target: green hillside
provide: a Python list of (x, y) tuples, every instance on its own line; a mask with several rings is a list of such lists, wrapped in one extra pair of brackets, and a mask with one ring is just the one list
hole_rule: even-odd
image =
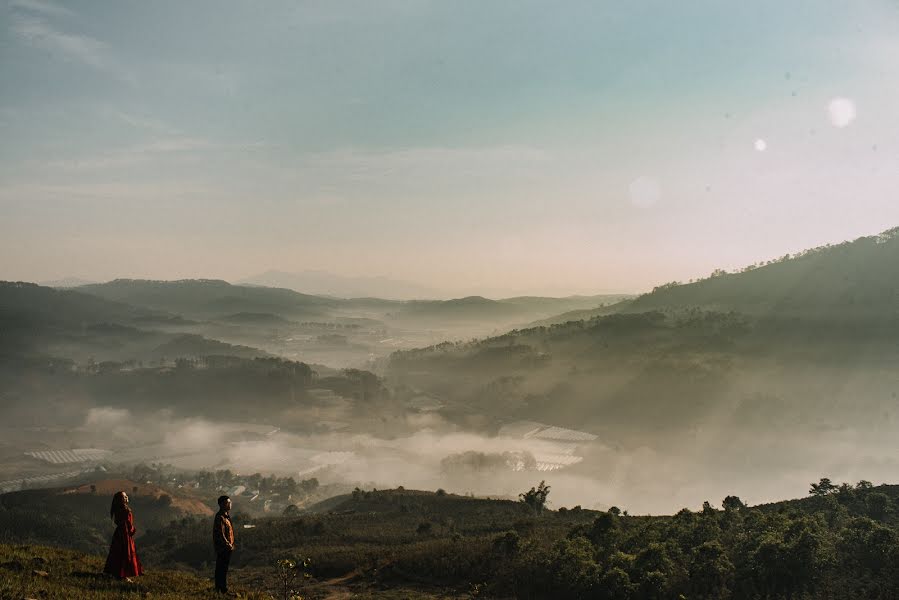
[(562, 324), (572, 321), (590, 320), (594, 318), (625, 311), (633, 302), (633, 298), (626, 298), (601, 305), (594, 308), (573, 310), (531, 323), (529, 327), (549, 326), (553, 325)]
[(651, 293), (638, 297), (625, 309), (634, 312), (666, 308), (698, 307), (711, 310), (733, 310), (751, 315), (771, 315), (812, 318), (869, 319), (879, 320), (899, 317), (899, 227), (874, 236), (865, 237), (831, 246), (825, 246), (749, 267), (735, 273), (718, 272), (708, 279), (686, 284), (673, 283), (658, 287)]
[[(229, 344), (194, 334), (177, 333), (178, 329), (190, 324), (178, 316), (70, 290), (60, 290), (28, 283), (0, 282), (0, 330), (4, 331), (0, 343), (0, 354), (6, 355), (9, 368), (28, 357), (54, 357), (65, 360), (123, 363), (222, 354), (251, 358), (269, 354), (251, 347)], [(172, 327), (176, 333), (168, 333)]]
[(0, 281), (0, 322), (5, 332), (34, 328), (46, 329), (79, 327), (84, 323), (98, 323), (109, 322), (130, 323), (140, 319), (147, 319), (161, 316), (156, 312), (122, 303), (71, 290), (64, 290), (41, 286), (31, 283)]
[(855, 425), (867, 427), (893, 417), (898, 386), (890, 366), (899, 354), (899, 235), (895, 229), (880, 235), (821, 249), (736, 274), (721, 275), (692, 284), (661, 286), (652, 293), (602, 309), (549, 319), (546, 324), (467, 343), (444, 344), (393, 353), (388, 370), (392, 383), (416, 386), (445, 401), (484, 410), (497, 418), (522, 418), (588, 429), (620, 441), (632, 433), (649, 439), (663, 431), (684, 433), (714, 418), (717, 427), (744, 431), (766, 426), (808, 428)]

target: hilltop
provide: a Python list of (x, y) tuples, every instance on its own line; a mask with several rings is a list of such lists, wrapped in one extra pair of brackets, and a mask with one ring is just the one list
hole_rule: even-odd
[(111, 496), (122, 489), (128, 492), (133, 509), (141, 516), (137, 524), (141, 536), (148, 530), (168, 525), (171, 521), (187, 517), (210, 517), (213, 513), (212, 509), (198, 497), (182, 492), (162, 489), (157, 486), (126, 480), (97, 480), (82, 485), (59, 488), (34, 489), (0, 494), (0, 526), (5, 532), (5, 539), (41, 544), (55, 543), (90, 553), (102, 553), (108, 545), (108, 537), (113, 527), (109, 518), (109, 505)]
[(203, 279), (168, 281), (118, 279), (107, 283), (80, 286), (79, 291), (107, 299), (196, 318), (204, 319), (235, 313), (272, 313), (283, 317), (310, 318), (323, 314), (324, 309), (335, 305), (335, 299), (299, 293), (289, 289), (234, 285), (221, 280), (207, 280)]
[(752, 265), (732, 274), (717, 270), (710, 278), (691, 283), (674, 282), (657, 287), (651, 293), (640, 296), (623, 308), (630, 312), (693, 307), (719, 311), (735, 311), (756, 316), (776, 315), (789, 318), (874, 320), (893, 319), (899, 314), (899, 227), (874, 235), (832, 245), (828, 245)]
[[(520, 598), (574, 600), (655, 600), (682, 597), (698, 600), (758, 600), (764, 598), (891, 598), (899, 589), (899, 520), (896, 509), (899, 486), (874, 486), (865, 480), (849, 486), (824, 479), (810, 487), (811, 497), (752, 507), (733, 495), (722, 499), (719, 508), (706, 501), (700, 511), (681, 510), (670, 516), (632, 516), (614, 506), (607, 511), (590, 511), (575, 507), (542, 508), (541, 501), (517, 502), (412, 490), (358, 490), (329, 504), (325, 511), (253, 519), (236, 511), (233, 516), (238, 534), (238, 549), (232, 560), (234, 586), (257, 594), (273, 589), (275, 561), (287, 557), (309, 558), (309, 575), (302, 593), (311, 598)], [(129, 589), (154, 597), (206, 597), (209, 591), (209, 519), (181, 519), (138, 539), (138, 548), (149, 574), (132, 586), (99, 578), (100, 558), (42, 546), (0, 545), (0, 568), (4, 573), (0, 597), (111, 598)]]

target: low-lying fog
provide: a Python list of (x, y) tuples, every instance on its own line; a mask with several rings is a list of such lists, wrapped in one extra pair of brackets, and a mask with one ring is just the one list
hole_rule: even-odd
[(872, 480), (876, 483), (894, 481), (899, 462), (893, 451), (893, 433), (847, 430), (822, 432), (817, 436), (750, 435), (718, 430), (695, 434), (669, 446), (613, 447), (599, 439), (577, 445), (583, 462), (553, 471), (537, 471), (534, 462), (546, 456), (557, 456), (560, 449), (556, 442), (510, 435), (486, 436), (463, 431), (434, 414), (406, 416), (412, 434), (387, 439), (367, 434), (338, 432), (306, 435), (278, 429), (276, 424), (246, 424), (174, 417), (168, 410), (138, 416), (125, 409), (102, 407), (90, 409), (77, 431), (79, 442), (114, 451), (112, 462), (163, 462), (189, 471), (229, 468), (238, 473), (262, 472), (302, 478), (314, 476), (324, 483), (383, 488), (400, 486), (492, 497), (512, 497), (545, 479), (551, 487), (551, 507), (606, 508), (615, 504), (633, 514), (670, 514), (685, 506), (697, 510), (705, 499), (716, 505), (729, 493), (753, 504), (806, 495), (809, 483), (825, 475), (836, 481)]

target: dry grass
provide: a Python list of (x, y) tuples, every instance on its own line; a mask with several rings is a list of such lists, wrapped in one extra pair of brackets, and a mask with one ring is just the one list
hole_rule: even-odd
[[(33, 546), (0, 545), (0, 600), (47, 599), (88, 600), (118, 600), (132, 598), (175, 599), (190, 598), (195, 599), (216, 598), (211, 581), (205, 580), (189, 574), (172, 571), (152, 571), (130, 583), (109, 578), (102, 574), (103, 560), (99, 558), (56, 548)], [(268, 595), (237, 589), (238, 597), (253, 600), (267, 599)]]

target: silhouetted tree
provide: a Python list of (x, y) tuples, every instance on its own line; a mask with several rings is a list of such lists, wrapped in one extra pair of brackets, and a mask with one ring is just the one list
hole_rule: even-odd
[(539, 485), (535, 488), (533, 487), (527, 492), (519, 494), (520, 503), (521, 502), (531, 507), (534, 512), (538, 514), (542, 513), (546, 503), (550, 490), (550, 486), (546, 485), (545, 481), (541, 481)]

